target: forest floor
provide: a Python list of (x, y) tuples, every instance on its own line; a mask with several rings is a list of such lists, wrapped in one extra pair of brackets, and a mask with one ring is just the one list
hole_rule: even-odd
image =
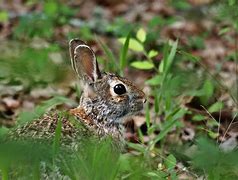
[[(139, 158), (149, 158), (153, 165), (145, 165), (148, 169), (139, 177), (177, 179), (217, 179), (221, 178), (232, 179), (237, 178), (238, 163), (231, 160), (237, 155), (238, 135), (237, 117), (238, 107), (238, 31), (236, 1), (190, 0), (172, 1), (123, 0), (59, 1), (48, 1), (40, 3), (36, 1), (15, 1), (0, 2), (0, 126), (0, 136), (19, 123), (35, 118), (50, 108), (67, 109), (75, 107), (79, 103), (78, 94), (80, 89), (77, 77), (71, 69), (68, 51), (68, 43), (71, 38), (79, 38), (87, 42), (94, 50), (98, 58), (100, 69), (121, 74), (136, 83), (147, 94), (148, 102), (141, 113), (128, 119), (125, 124), (126, 130), (125, 137), (128, 143), (126, 153)], [(124, 41), (130, 31), (130, 38), (129, 48), (125, 63), (120, 57)], [(124, 172), (122, 179), (130, 178), (133, 171), (128, 168)], [(191, 155), (200, 148), (197, 158)], [(142, 171), (143, 167), (136, 167)]]

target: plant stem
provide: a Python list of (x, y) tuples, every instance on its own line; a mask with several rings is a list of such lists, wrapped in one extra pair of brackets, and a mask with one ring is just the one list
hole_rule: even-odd
[(9, 168), (6, 167), (2, 168), (1, 173), (2, 171), (2, 180), (8, 180), (9, 179), (8, 174), (8, 169)]
[(236, 83), (236, 89), (235, 87), (236, 91), (236, 98), (238, 98), (238, 72), (237, 74), (238, 70), (238, 63), (237, 65), (238, 59), (238, 51), (237, 53), (238, 49), (238, 42), (237, 37), (238, 35), (236, 30), (235, 37), (235, 57), (234, 62), (235, 60), (235, 69)]

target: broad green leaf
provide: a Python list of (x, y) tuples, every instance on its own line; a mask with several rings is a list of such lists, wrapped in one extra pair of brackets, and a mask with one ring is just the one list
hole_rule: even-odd
[(154, 64), (148, 61), (135, 61), (130, 64), (132, 67), (139, 69), (148, 70), (149, 70), (154, 68)]
[(176, 159), (171, 153), (165, 160), (165, 165), (168, 169), (169, 170), (173, 170), (171, 169), (175, 168), (176, 164)]
[(144, 29), (142, 28), (140, 28), (137, 32), (136, 36), (139, 41), (143, 43), (146, 39), (146, 33)]
[(215, 103), (208, 108), (208, 110), (210, 113), (215, 112), (219, 112), (224, 106), (225, 105), (221, 102), (217, 102)]
[(219, 133), (213, 132), (209, 130), (208, 133), (208, 134), (211, 138), (216, 139), (219, 135)]
[(209, 100), (212, 96), (214, 92), (214, 86), (211, 80), (207, 79), (204, 83), (202, 89), (202, 90), (204, 93), (204, 95), (200, 97), (201, 102), (205, 105), (207, 104)]
[(161, 75), (157, 75), (152, 78), (146, 81), (147, 84), (152, 86), (156, 86), (161, 84), (162, 80), (162, 76)]
[[(143, 48), (142, 44), (135, 39), (134, 38), (130, 38), (129, 47), (129, 49), (133, 50), (137, 52), (143, 52), (144, 48)], [(119, 41), (121, 43), (124, 45), (126, 41), (126, 38), (120, 38)]]
[(152, 58), (158, 55), (158, 51), (154, 50), (150, 50), (148, 54), (149, 58)]
[(8, 12), (6, 11), (0, 11), (0, 22), (4, 22), (3, 23), (8, 21)]

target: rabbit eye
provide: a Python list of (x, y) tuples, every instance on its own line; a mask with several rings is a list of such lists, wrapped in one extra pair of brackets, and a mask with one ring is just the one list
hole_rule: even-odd
[(126, 89), (124, 85), (122, 84), (118, 84), (114, 86), (114, 92), (119, 95), (121, 95), (125, 93), (126, 93)]

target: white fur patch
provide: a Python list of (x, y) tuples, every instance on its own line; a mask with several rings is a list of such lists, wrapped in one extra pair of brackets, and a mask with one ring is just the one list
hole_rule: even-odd
[(126, 92), (128, 92), (128, 88), (122, 81), (118, 80), (109, 80), (108, 82), (110, 86), (110, 94), (114, 97), (118, 96), (119, 95), (115, 93), (114, 90), (114, 86), (116, 86), (118, 84), (123, 84), (125, 86), (126, 90)]

